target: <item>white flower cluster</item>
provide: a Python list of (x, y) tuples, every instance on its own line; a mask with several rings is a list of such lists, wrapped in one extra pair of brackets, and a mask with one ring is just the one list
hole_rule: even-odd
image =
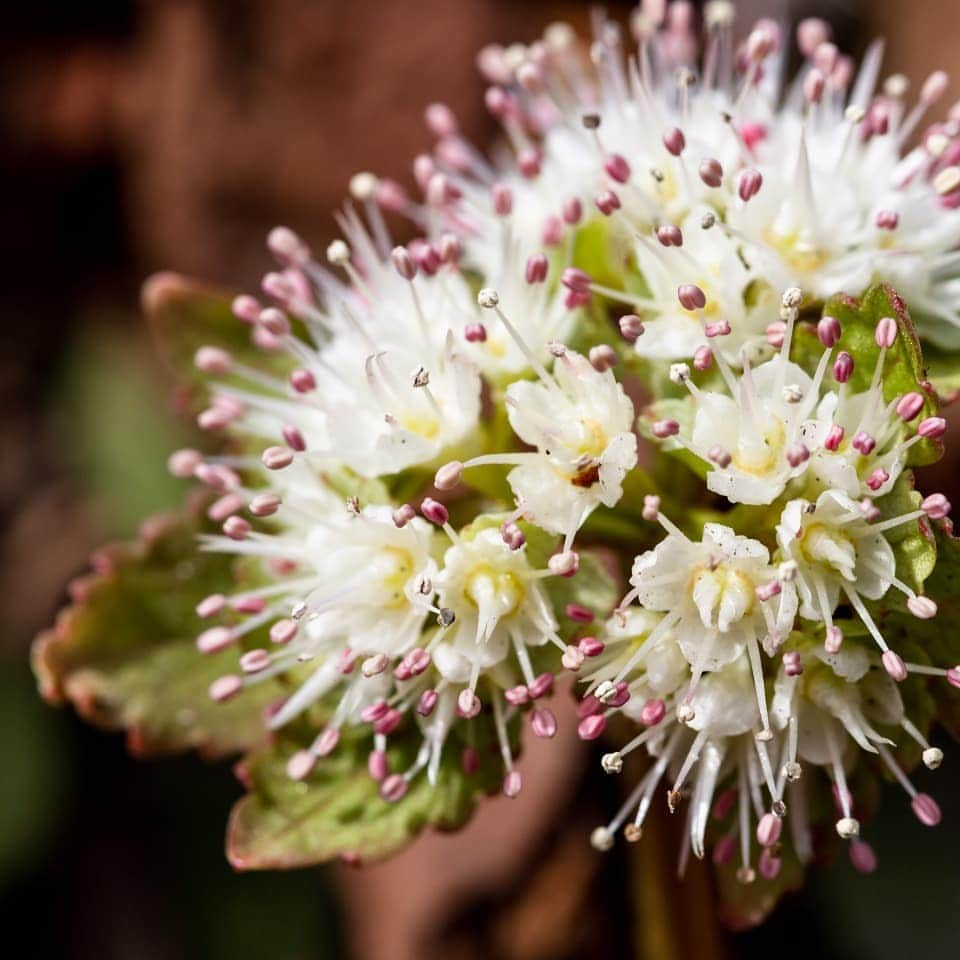
[[(659, 783), (669, 776), (671, 809), (690, 792), (688, 849), (702, 857), (708, 821), (738, 811), (714, 851), (721, 861), (740, 847), (742, 878), (753, 877), (752, 821), (765, 877), (780, 869), (779, 837), (789, 798), (795, 850), (810, 857), (800, 761), (825, 767), (835, 787), (841, 836), (858, 834), (846, 777), (853, 743), (880, 756), (907, 788), (922, 822), (938, 820), (937, 805), (907, 782), (876, 726), (901, 726), (935, 767), (941, 756), (906, 717), (896, 684), (912, 672), (942, 674), (958, 686), (960, 672), (906, 664), (887, 644), (868, 604), (900, 590), (915, 617), (932, 617), (936, 604), (898, 576), (889, 532), (950, 512), (939, 493), (899, 516), (884, 516), (876, 501), (895, 490), (914, 444), (941, 437), (946, 426), (920, 391), (887, 398), (884, 365), (901, 332), (896, 319), (879, 321), (875, 375), (866, 390), (849, 390), (856, 357), (840, 349), (841, 324), (825, 315), (816, 329), (824, 352), (810, 371), (791, 359), (799, 313), (840, 291), (856, 295), (877, 279), (896, 283), (925, 318), (922, 333), (948, 346), (960, 344), (960, 117), (932, 127), (915, 150), (904, 147), (945, 84), (935, 73), (909, 108), (902, 78), (889, 78), (877, 93), (880, 49), (872, 46), (857, 76), (818, 20), (800, 24), (801, 70), (785, 84), (786, 46), (777, 25), (762, 20), (735, 46), (731, 3), (707, 3), (702, 57), (690, 4), (647, 1), (630, 21), (639, 49), (627, 52), (619, 27), (599, 20), (588, 63), (570, 28), (555, 24), (537, 44), (482, 51), (488, 107), (504, 126), (508, 157), (494, 167), (463, 138), (449, 109), (434, 103), (426, 113), (437, 147), (413, 165), (422, 203), (391, 181), (360, 173), (324, 265), (285, 227), (268, 237), (281, 269), (262, 281), (267, 302), (241, 295), (233, 309), (269, 362), (256, 367), (217, 347), (202, 347), (195, 362), (212, 380), (200, 426), (240, 440), (229, 454), (176, 453), (170, 467), (217, 492), (208, 512), (224, 534), (205, 538), (203, 548), (258, 560), (263, 585), (202, 601), (198, 613), (218, 621), (197, 638), (203, 653), (237, 648), (241, 671), (217, 679), (210, 694), (220, 701), (281, 672), (295, 690), (269, 717), (275, 729), (306, 713), (322, 724), (313, 743), (290, 757), (288, 775), (304, 780), (350, 726), (370, 730), (369, 768), (386, 800), (399, 801), (421, 771), (434, 783), (455, 722), (464, 724), (462, 766), (477, 768), (471, 723), (492, 717), (509, 797), (520, 790), (509, 725), (524, 711), (536, 736), (553, 737), (558, 721), (543, 701), (561, 671), (579, 672), (591, 685), (580, 707), (580, 736), (595, 739), (618, 712), (645, 729), (602, 763), (612, 773), (642, 744), (654, 762), (613, 821), (593, 836), (605, 848), (621, 826), (636, 839)], [(630, 590), (599, 636), (565, 642), (562, 618), (587, 624), (594, 613), (574, 603), (554, 610), (548, 577), (577, 577), (584, 526), (611, 509), (661, 522), (667, 538), (633, 560)], [(726, 505), (705, 523), (668, 521), (654, 492), (637, 503), (638, 412), (643, 430), (703, 471), (707, 491)], [(656, 418), (640, 379), (670, 382), (688, 392), (687, 418)], [(390, 770), (389, 735), (416, 724), (422, 743), (412, 766)], [(423, 234), (405, 246), (394, 246), (383, 213), (405, 215)], [(553, 555), (534, 560), (527, 523), (555, 539)], [(858, 840), (852, 855), (865, 870), (873, 854)], [(876, 649), (842, 630), (857, 620)], [(244, 639), (269, 626), (269, 650)], [(611, 305), (625, 303), (635, 312), (615, 318)]]
[[(618, 24), (598, 19), (589, 55), (594, 71), (585, 71), (584, 52), (568, 25), (554, 24), (537, 44), (487, 47), (478, 58), (489, 87), (486, 106), (502, 124), (517, 157), (514, 169), (494, 170), (465, 145), (449, 112), (435, 106), (427, 117), (439, 140), (432, 158), (423, 158), (417, 170), (425, 187), (446, 183), (447, 191), (433, 192), (432, 217), (487, 240), (469, 245), (467, 258), (482, 274), (501, 261), (488, 213), (490, 189), (512, 194), (516, 213), (511, 221), (512, 237), (521, 255), (564, 244), (589, 210), (597, 210), (610, 224), (612, 256), (635, 266), (644, 283), (618, 286), (617, 295), (652, 322), (637, 351), (653, 359), (689, 357), (701, 340), (700, 324), (676, 304), (677, 286), (693, 282), (705, 292), (712, 322), (729, 324), (734, 333), (726, 348), (737, 352), (743, 343), (762, 341), (772, 293), (795, 283), (819, 300), (841, 291), (856, 295), (880, 279), (892, 283), (922, 318), (921, 333), (948, 348), (960, 347), (960, 109), (953, 107), (945, 121), (921, 126), (948, 86), (944, 72), (931, 73), (914, 101), (902, 74), (881, 79), (883, 43), (873, 43), (859, 68), (830, 41), (830, 28), (820, 20), (803, 21), (796, 32), (802, 66), (788, 79), (789, 46), (778, 23), (758, 20), (741, 44), (734, 43), (734, 4), (722, 0), (704, 5), (702, 44), (693, 3), (645, 0), (630, 20), (636, 50), (630, 49)], [(586, 279), (584, 293), (610, 294), (605, 278)]]
[[(612, 822), (594, 833), (594, 844), (605, 849), (631, 812), (628, 838), (637, 839), (654, 791), (665, 775), (673, 778), (667, 797), (673, 810), (692, 777), (686, 851), (702, 857), (717, 785), (731, 780), (739, 811), (714, 856), (729, 860), (740, 842), (739, 878), (748, 883), (755, 875), (750, 825), (755, 819), (760, 875), (773, 879), (781, 868), (780, 836), (789, 793), (795, 852), (805, 861), (813, 854), (800, 761), (825, 767), (834, 785), (840, 836), (855, 839), (859, 832), (845, 773), (853, 745), (879, 756), (907, 788), (920, 821), (931, 825), (940, 819), (935, 802), (910, 784), (887, 748), (893, 744), (874, 725), (899, 726), (922, 744), (926, 765), (936, 768), (943, 757), (907, 718), (896, 684), (924, 665), (909, 665), (888, 645), (865, 601), (881, 601), (892, 587), (905, 594), (908, 611), (922, 620), (935, 616), (938, 606), (897, 577), (895, 554), (886, 534), (926, 517), (942, 518), (950, 507), (941, 495), (931, 495), (916, 509), (884, 520), (872, 497), (889, 492), (910, 448), (920, 440), (941, 438), (947, 425), (941, 417), (918, 419), (926, 401), (919, 392), (884, 401), (883, 363), (900, 334), (893, 318), (883, 318), (876, 327), (877, 365), (869, 390), (854, 395), (845, 389), (852, 372), (849, 355), (832, 356), (842, 333), (835, 318), (824, 317), (817, 328), (825, 350), (812, 378), (788, 359), (801, 292), (792, 288), (783, 296), (784, 335), (780, 352), (754, 369), (744, 353), (741, 372), (723, 371), (728, 393), (697, 388), (686, 365), (673, 365), (672, 378), (688, 387), (696, 410), (690, 436), (684, 436), (677, 421), (655, 421), (651, 432), (704, 461), (708, 488), (733, 503), (768, 512), (776, 550), (718, 523), (705, 523), (700, 541), (691, 540), (660, 512), (658, 498), (649, 497), (645, 514), (665, 527), (666, 539), (634, 560), (630, 587), (608, 628), (609, 650), (590, 674), (591, 688), (581, 708), (581, 736), (591, 739), (603, 732), (610, 714), (620, 711), (646, 728), (624, 748), (603, 758), (604, 769), (619, 773), (624, 755), (643, 743), (657, 761)], [(846, 641), (837, 617), (839, 607), (849, 607), (876, 647), (873, 653), (860, 637)], [(868, 868), (874, 857), (862, 840), (851, 851), (855, 865)]]

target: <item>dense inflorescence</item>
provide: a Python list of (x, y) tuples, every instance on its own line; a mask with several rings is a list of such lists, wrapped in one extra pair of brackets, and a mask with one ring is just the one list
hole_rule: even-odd
[[(875, 854), (859, 836), (854, 779), (882, 767), (903, 786), (921, 823), (939, 822), (938, 805), (910, 781), (894, 747), (913, 742), (931, 770), (943, 756), (927, 739), (931, 715), (911, 716), (911, 685), (960, 687), (960, 668), (918, 655), (910, 624), (934, 618), (938, 605), (924, 590), (951, 505), (941, 493), (916, 494), (912, 468), (937, 458), (947, 426), (923, 369), (917, 335), (944, 351), (960, 344), (960, 112), (922, 128), (947, 79), (934, 72), (913, 99), (902, 76), (880, 77), (882, 44), (870, 46), (859, 69), (831, 43), (827, 24), (809, 19), (798, 26), (799, 69), (787, 76), (790, 47), (781, 26), (763, 19), (736, 41), (732, 3), (708, 2), (700, 28), (691, 3), (644, 2), (629, 21), (635, 49), (619, 25), (598, 17), (589, 47), (559, 23), (531, 46), (487, 47), (479, 56), (488, 107), (505, 134), (495, 163), (464, 139), (452, 111), (435, 103), (425, 113), (436, 146), (413, 163), (420, 200), (393, 181), (359, 173), (324, 263), (288, 228), (276, 228), (267, 241), (280, 269), (263, 277), (262, 298), (240, 295), (232, 305), (264, 363), (211, 344), (195, 353), (210, 388), (199, 426), (224, 439), (212, 454), (178, 450), (170, 469), (215, 491), (206, 514), (223, 532), (202, 536), (201, 549), (236, 556), (248, 578), (232, 597), (218, 592), (199, 603), (201, 653), (236, 650), (237, 670), (214, 681), (209, 695), (223, 702), (278, 676), (289, 686), (265, 720), (271, 731), (306, 724), (311, 736), (286, 758), (286, 776), (306, 783), (346, 736), (359, 737), (382, 799), (400, 803), (418, 777), (435, 784), (451, 750), (467, 775), (478, 768), (477, 731), (485, 724), (502, 763), (502, 792), (515, 797), (522, 785), (515, 761), (520, 717), (538, 737), (553, 738), (559, 721), (546, 700), (571, 675), (580, 694), (578, 732), (585, 741), (612, 733), (626, 743), (601, 759), (611, 775), (641, 746), (650, 759), (620, 810), (591, 836), (596, 848), (638, 838), (651, 805), (665, 790), (669, 810), (687, 810), (683, 853), (735, 864), (741, 881), (776, 877), (786, 856), (805, 862), (813, 856), (816, 790), (832, 791), (835, 827), (859, 870), (873, 869)], [(619, 604), (590, 605), (581, 589), (585, 563), (613, 589), (616, 573), (589, 558), (596, 543), (615, 548), (626, 580)], [(396, 769), (390, 743), (414, 731), (417, 747)], [(419, 233), (397, 246), (388, 226), (401, 214)]]

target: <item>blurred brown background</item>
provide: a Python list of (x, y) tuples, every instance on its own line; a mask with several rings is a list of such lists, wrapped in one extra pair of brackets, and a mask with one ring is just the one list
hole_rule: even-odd
[[(268, 263), (262, 239), (274, 223), (288, 223), (319, 246), (333, 234), (332, 216), (351, 174), (367, 168), (408, 182), (411, 157), (429, 143), (421, 121), (423, 105), (441, 97), (480, 143), (492, 136), (472, 58), (484, 42), (533, 39), (548, 21), (564, 17), (585, 28), (588, 6), (573, 2), (244, 0), (101, 1), (96, 3), (7, 3), (0, 8), (0, 194), (6, 218), (0, 290), (4, 332), (0, 363), (0, 594), (5, 623), (0, 642), (0, 919), (7, 942), (26, 944), (27, 957), (123, 960), (146, 958), (501, 958), (505, 960), (644, 955), (656, 960), (663, 945), (630, 927), (628, 880), (664, 853), (644, 839), (646, 866), (627, 863), (621, 850), (599, 860), (581, 840), (615, 801), (601, 781), (584, 791), (582, 746), (567, 739), (528, 759), (525, 799), (505, 809), (499, 800), (460, 838), (429, 837), (395, 864), (364, 871), (320, 870), (284, 875), (233, 876), (221, 853), (228, 804), (240, 793), (229, 771), (192, 758), (145, 764), (126, 757), (120, 738), (103, 736), (39, 704), (24, 660), (29, 640), (52, 616), (95, 543), (134, 532), (138, 516), (176, 503), (182, 491), (163, 472), (165, 456), (186, 434), (164, 403), (168, 384), (152, 355), (138, 311), (138, 285), (150, 272), (167, 267), (235, 288), (253, 288)], [(723, 936), (690, 905), (699, 888), (667, 888), (663, 904), (696, 956), (893, 958), (908, 951), (934, 958), (953, 955), (960, 924), (956, 818), (960, 780), (946, 769), (937, 780), (948, 824), (937, 834), (919, 829), (892, 790), (874, 829), (882, 872), (863, 879), (839, 862), (786, 902), (766, 927), (750, 934)], [(743, 24), (753, 15), (825, 15), (854, 52), (879, 30), (890, 37), (888, 65), (920, 81), (932, 67), (953, 65), (960, 38), (950, 26), (953, 2), (880, 2), (764, 3), (741, 3)]]

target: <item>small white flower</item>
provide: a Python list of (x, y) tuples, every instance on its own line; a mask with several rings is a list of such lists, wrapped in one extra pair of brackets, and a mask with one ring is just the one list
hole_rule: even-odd
[(784, 555), (797, 564), (796, 584), (800, 599), (800, 616), (832, 625), (832, 615), (842, 596), (861, 607), (860, 596), (874, 601), (882, 597), (895, 579), (895, 560), (892, 548), (883, 534), (865, 520), (860, 504), (841, 491), (829, 490), (821, 493), (815, 504), (803, 499), (791, 500), (785, 507), (777, 528), (778, 543)]
[(632, 432), (635, 408), (610, 370), (598, 372), (584, 356), (565, 350), (555, 363), (549, 380), (514, 382), (508, 389), (506, 399), (511, 426), (521, 440), (537, 448), (537, 454), (519, 455), (522, 462), (507, 475), (521, 509), (528, 518), (549, 532), (564, 534), (569, 540), (592, 511), (601, 504), (613, 507), (621, 497), (623, 477), (636, 465), (636, 438)]
[(441, 570), (434, 579), (439, 607), (453, 611), (457, 618), (433, 651), (438, 671), (447, 682), (475, 689), (480, 676), (515, 658), (522, 671), (516, 681), (532, 684), (535, 680), (526, 649), (552, 642), (564, 648), (556, 633), (557, 624), (537, 574), (530, 565), (524, 548), (513, 550), (505, 544), (498, 528), (487, 528), (471, 537), (462, 537), (446, 551)]
[(792, 583), (778, 581), (776, 569), (770, 564), (769, 550), (756, 540), (736, 535), (731, 528), (713, 523), (704, 524), (702, 541), (691, 541), (675, 528), (655, 549), (635, 558), (630, 580), (632, 588), (627, 597), (636, 599), (644, 609), (666, 613), (658, 632), (669, 625), (685, 658), (697, 674), (720, 669), (744, 656), (748, 646), (765, 639), (774, 649), (790, 630), (796, 611), (796, 597)]

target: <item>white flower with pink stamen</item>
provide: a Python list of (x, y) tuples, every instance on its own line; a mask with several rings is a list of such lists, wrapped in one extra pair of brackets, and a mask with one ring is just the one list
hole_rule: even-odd
[(520, 440), (537, 448), (536, 453), (511, 454), (501, 461), (517, 463), (508, 475), (519, 508), (526, 517), (549, 532), (564, 534), (568, 550), (574, 534), (598, 505), (615, 506), (622, 494), (622, 480), (636, 464), (636, 438), (632, 431), (635, 414), (633, 404), (609, 369), (597, 370), (586, 357), (560, 347), (551, 374), (544, 371), (537, 381), (516, 381), (507, 389), (506, 402), (510, 423)]
[(685, 363), (671, 367), (672, 378), (688, 387), (696, 409), (690, 438), (679, 436), (679, 424), (674, 421), (654, 422), (653, 435), (674, 440), (710, 465), (706, 487), (735, 503), (771, 504), (783, 491), (787, 483), (806, 471), (811, 449), (802, 440), (811, 429), (807, 421), (817, 404), (830, 353), (827, 349), (813, 377), (788, 359), (800, 292), (794, 288), (785, 292), (782, 311), (788, 318), (779, 354), (754, 369), (745, 353), (741, 358), (742, 372), (736, 373), (721, 358), (717, 358), (729, 394), (697, 388)]
[(850, 604), (881, 650), (884, 668), (897, 681), (905, 679), (908, 671), (899, 655), (889, 648), (864, 602), (880, 600), (893, 585), (907, 597), (907, 606), (916, 617), (927, 618), (936, 614), (936, 605), (928, 598), (921, 596), (896, 576), (896, 562), (892, 547), (884, 535), (885, 531), (916, 521), (926, 515), (924, 508), (885, 520), (869, 522), (862, 505), (838, 489), (822, 492), (815, 502), (799, 499), (787, 502), (777, 528), (777, 537), (781, 553), (795, 575), (802, 617), (825, 623), (827, 650), (838, 650), (843, 638), (840, 629), (834, 623), (834, 611), (841, 601)]
[(755, 699), (759, 704), (767, 729), (761, 646), (772, 655), (792, 629), (798, 603), (792, 583), (778, 576), (778, 570), (770, 564), (769, 550), (759, 542), (736, 534), (731, 528), (715, 523), (705, 524), (701, 541), (692, 541), (659, 512), (658, 518), (668, 535), (655, 549), (636, 557), (630, 579), (631, 588), (620, 605), (623, 610), (636, 600), (643, 609), (665, 614), (642, 647), (617, 669), (614, 681), (621, 681), (656, 648), (654, 641), (670, 629), (693, 674), (685, 703), (690, 702), (703, 675), (740, 660), (749, 665), (755, 679)]
[(434, 580), (438, 605), (455, 613), (456, 620), (433, 652), (437, 669), (446, 682), (462, 689), (465, 702), (473, 704), (479, 679), (493, 672), (506, 680), (504, 686), (535, 685), (536, 679), (528, 650), (551, 642), (562, 651), (567, 648), (557, 635), (557, 622), (541, 585), (544, 572), (534, 570), (527, 559), (526, 548), (511, 549), (497, 528), (487, 528), (470, 537), (458, 537), (445, 553), (442, 567)]

